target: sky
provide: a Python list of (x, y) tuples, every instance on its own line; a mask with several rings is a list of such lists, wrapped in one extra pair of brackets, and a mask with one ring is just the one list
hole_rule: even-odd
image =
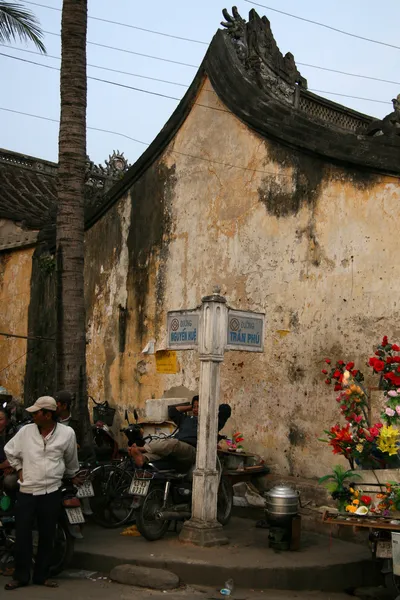
[[(276, 9), (317, 21), (359, 35), (399, 46), (398, 25), (400, 21), (400, 0), (336, 0), (327, 3), (316, 0), (257, 0), (270, 8), (261, 8), (243, 0), (236, 1), (239, 12), (245, 19), (252, 7), (269, 18), (274, 36), (281, 51), (293, 53), (296, 61), (322, 67), (399, 82), (397, 85), (332, 73), (314, 68), (297, 65), (311, 90), (321, 90), (319, 94), (361, 112), (381, 118), (392, 110), (391, 100), (400, 92), (400, 50), (353, 38), (270, 10)], [(224, 0), (168, 0), (117, 0), (89, 0), (88, 41), (198, 66), (207, 50), (207, 45), (179, 40), (95, 20), (91, 16), (208, 42), (220, 26), (222, 8), (232, 9)], [(89, 157), (96, 163), (103, 163), (114, 150), (123, 151), (130, 164), (134, 163), (147, 147), (128, 138), (151, 142), (176, 108), (178, 101), (120, 87), (89, 79), (87, 121), (89, 127), (104, 129), (112, 133), (88, 130), (87, 143)], [(59, 71), (8, 58), (4, 54), (58, 68), (60, 60), (29, 53), (22, 50), (37, 51), (33, 46), (17, 43), (10, 47), (0, 47), (0, 68), (2, 83), (0, 93), (0, 109), (7, 109), (59, 120)], [(180, 99), (196, 74), (195, 68), (149, 58), (88, 44), (87, 64), (131, 73), (135, 76), (107, 71), (89, 66), (87, 75), (171, 96)], [(0, 110), (0, 147), (57, 162), (58, 123)], [(35, 0), (51, 9), (25, 3), (37, 15), (44, 31), (59, 35), (62, 0)], [(49, 56), (60, 57), (60, 37), (46, 32), (44, 41)], [(331, 92), (382, 101), (378, 102), (331, 95), (325, 92)], [(141, 78), (137, 75), (167, 80), (178, 85)]]

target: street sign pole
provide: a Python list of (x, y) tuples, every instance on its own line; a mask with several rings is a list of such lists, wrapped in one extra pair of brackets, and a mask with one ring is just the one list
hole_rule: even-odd
[(170, 311), (167, 316), (167, 347), (171, 350), (181, 350), (198, 349), (200, 362), (199, 405), (199, 415), (196, 460), (196, 467), (193, 475), (192, 518), (184, 524), (180, 536), (181, 541), (194, 543), (203, 547), (229, 543), (217, 519), (217, 502), (219, 482), (217, 467), (218, 413), (220, 397), (220, 368), (224, 358), (224, 350), (259, 352), (264, 352), (264, 314), (230, 309), (227, 305), (225, 297), (220, 295), (220, 289), (215, 287), (212, 295), (203, 298), (201, 309)]
[(220, 366), (223, 360), (226, 341), (227, 321), (228, 311), (225, 298), (219, 295), (217, 288), (213, 295), (203, 298), (200, 319), (199, 357), (200, 361), (199, 420), (197, 441), (196, 468), (193, 474), (192, 518), (184, 524), (180, 537), (181, 541), (188, 542), (203, 546), (219, 545), (229, 543), (217, 519), (217, 498), (219, 482), (219, 474), (216, 468), (217, 460), (218, 412), (220, 389)]

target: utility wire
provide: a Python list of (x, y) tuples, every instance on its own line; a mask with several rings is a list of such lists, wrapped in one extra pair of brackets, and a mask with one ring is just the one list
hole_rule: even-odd
[[(175, 97), (169, 95), (140, 88), (117, 82), (107, 80), (91, 76), (87, 76), (88, 79), (131, 90), (177, 101), (181, 101), (181, 98)], [(389, 102), (380, 100), (343, 94), (329, 91), (310, 89), (309, 91), (320, 93), (333, 95), (350, 98), (367, 101), (384, 104), (390, 104)], [(46, 68), (52, 70), (59, 71), (60, 69), (56, 67), (40, 63), (19, 57), (0, 52), (0, 56), (2, 56), (23, 62)], [(194, 105), (221, 112), (230, 112), (225, 109), (206, 105), (196, 102)], [(209, 91), (215, 93), (214, 90), (207, 90)]]
[[(173, 153), (213, 164), (218, 164), (225, 167), (238, 169), (255, 173), (260, 173), (266, 175), (271, 175), (275, 177), (284, 177), (292, 179), (292, 175), (284, 173), (278, 173), (274, 171), (268, 171), (227, 163), (220, 161), (194, 155), (176, 150), (170, 150)], [(4, 107), (0, 107), (0, 110), (21, 115), (57, 123), (60, 122), (56, 119), (15, 110)], [(150, 144), (136, 139), (120, 133), (102, 129), (91, 127), (86, 127), (89, 129), (124, 137), (131, 140), (147, 146), (151, 145)]]
[(252, 5), (258, 6), (283, 15), (319, 26), (339, 33), (347, 36), (355, 38), (372, 43), (396, 49), (400, 50), (400, 46), (395, 45), (366, 37), (339, 29), (332, 26), (309, 19), (280, 10), (258, 3), (252, 0), (243, 0)]
[[(89, 19), (97, 20), (113, 24), (140, 30), (151, 33), (167, 37), (171, 37), (177, 39), (199, 44), (208, 45), (208, 43), (204, 41), (191, 38), (184, 38), (179, 36), (175, 36), (167, 33), (147, 29), (127, 24), (91, 16), (89, 14)], [(340, 74), (353, 77), (366, 79), (396, 85), (400, 85), (400, 82), (392, 81), (370, 76), (346, 72), (339, 70), (329, 68), (296, 61), (297, 66), (298, 65)], [(303, 20), (308, 20), (285, 12), (246, 0), (250, 3), (255, 4), (286, 15)], [(33, 2), (27, 2), (25, 3), (57, 11), (61, 11), (61, 9)], [(140, 75), (136, 75), (112, 69), (106, 69), (113, 71), (136, 76), (141, 77)], [(369, 38), (360, 38), (377, 43), (383, 44), (385, 43), (373, 40), (369, 40)], [(152, 57), (151, 58), (167, 61), (167, 59), (160, 59), (160, 57)], [(97, 68), (107, 68), (94, 65), (87, 65)], [(343, 32), (335, 29), (335, 30), (348, 35), (354, 35), (349, 33)], [(310, 21), (311, 22), (326, 27), (330, 27), (325, 25)], [(112, 47), (112, 49), (124, 51), (124, 50)], [(27, 51), (36, 54), (40, 54), (39, 52)], [(170, 82), (174, 85), (184, 85), (181, 84)], [(168, 81), (159, 80), (165, 83), (169, 83)], [(360, 36), (354, 34), (355, 38)], [(49, 32), (47, 32), (48, 34), (55, 35)], [(393, 46), (394, 48), (398, 48), (397, 46)], [(59, 57), (51, 57), (55, 59)], [(193, 64), (193, 68), (196, 68)]]
[[(376, 81), (396, 85), (400, 85), (400, 81), (395, 81), (359, 74), (329, 68), (296, 61), (296, 65), (304, 66), (324, 71), (331, 72), (352, 77)], [(86, 66), (121, 74), (150, 80), (187, 88), (186, 84), (176, 82), (143, 75), (102, 66), (88, 63)], [(18, 51), (40, 56), (43, 58), (49, 58), (58, 60), (62, 59), (58, 56), (50, 55), (48, 54), (44, 55), (39, 52), (27, 49), (11, 46), (12, 49)], [(0, 47), (10, 48), (10, 46), (5, 44), (0, 44)]]
[[(183, 41), (205, 45), (208, 45), (208, 42), (198, 40), (190, 38), (183, 37), (163, 32), (156, 31), (133, 25), (125, 23), (113, 21), (108, 19), (101, 18), (88, 15), (88, 19), (112, 24), (145, 32), (163, 36)], [(34, 2), (29, 1), (25, 1), (25, 4), (28, 4), (52, 10), (62, 12), (62, 9), (41, 4)]]
[[(39, 119), (59, 124), (59, 120), (47, 117), (24, 112), (11, 109), (4, 107), (0, 107), (0, 110), (12, 113)], [(149, 144), (140, 140), (136, 139), (125, 134), (99, 128), (87, 126), (87, 129), (110, 134), (120, 136), (135, 142), (141, 144), (148, 146)]]
[[(87, 44), (96, 46), (121, 52), (152, 59), (159, 60), (161, 61), (188, 67), (195, 68), (197, 69), (199, 66), (195, 65), (182, 62), (146, 54), (126, 49), (120, 48), (99, 43), (95, 42), (87, 41)], [(61, 38), (61, 34), (59, 34), (43, 30), (43, 33)]]
[(29, 349), (23, 354), (16, 359), (14, 360), (5, 367), (0, 370), (0, 374), (5, 371), (14, 364), (23, 358), (30, 352), (31, 352), (37, 349), (38, 344)]
[(49, 341), (56, 342), (55, 338), (49, 338), (38, 336), (28, 336), (13, 334), (5, 332), (0, 332), (0, 336), (8, 338), (14, 338), (27, 340), (36, 341)]

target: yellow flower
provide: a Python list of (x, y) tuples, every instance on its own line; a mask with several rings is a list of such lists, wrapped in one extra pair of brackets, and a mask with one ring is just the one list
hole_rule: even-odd
[(363, 445), (364, 444), (360, 443), (356, 445), (356, 450), (361, 453), (362, 452), (364, 448), (363, 449)]
[(358, 499), (354, 499), (353, 501), (353, 505), (357, 505), (355, 506), (359, 505), (360, 501)]
[(357, 498), (360, 494), (360, 493), (357, 489), (354, 493), (354, 496)]
[(346, 507), (346, 511), (351, 513), (355, 513), (357, 509), (356, 506), (349, 505), (347, 506)]
[(354, 489), (350, 487), (349, 490), (351, 494), (354, 494)]

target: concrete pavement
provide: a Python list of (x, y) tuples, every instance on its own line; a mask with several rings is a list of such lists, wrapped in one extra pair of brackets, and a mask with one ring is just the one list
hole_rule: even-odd
[(140, 537), (123, 537), (118, 530), (107, 530), (91, 526), (86, 527), (84, 533), (85, 539), (77, 543), (73, 567), (108, 573), (119, 564), (133, 564), (170, 570), (186, 584), (206, 584), (210, 586), (220, 586), (232, 576), (238, 586), (249, 589), (323, 590), (329, 592), (339, 592), (352, 587), (375, 585), (382, 583), (378, 565), (371, 561), (369, 548), (362, 546), (303, 531), (301, 551), (297, 552), (275, 552), (268, 547), (268, 530), (255, 529), (255, 523), (247, 519), (234, 518), (226, 529), (231, 544), (220, 548), (201, 548), (183, 544), (178, 539), (176, 534), (168, 534), (164, 539), (157, 542), (148, 542)]
[[(32, 586), (10, 592), (11, 596), (6, 596), (3, 586), (7, 579), (0, 576), (0, 597), (18, 600), (69, 600), (121, 600), (219, 600), (223, 598), (215, 588), (187, 588), (169, 592), (159, 592), (140, 589), (112, 583), (107, 579), (98, 579), (99, 575), (94, 575), (93, 580), (67, 577), (62, 577), (58, 580), (60, 584), (59, 589), (50, 589), (36, 586)], [(238, 589), (235, 593), (232, 600), (351, 600), (350, 595), (321, 592), (302, 592), (267, 590), (262, 591), (244, 590)]]

